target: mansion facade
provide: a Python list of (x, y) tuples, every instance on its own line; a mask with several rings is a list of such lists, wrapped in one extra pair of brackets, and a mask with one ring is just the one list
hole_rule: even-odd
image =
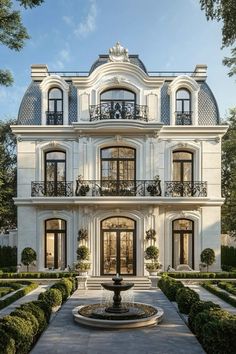
[(90, 249), (91, 275), (95, 276), (115, 274), (145, 276), (145, 249), (152, 243), (146, 239), (146, 232), (154, 229), (156, 233), (156, 245), (159, 249), (159, 259), (165, 271), (169, 266), (176, 269), (181, 263), (199, 271), (200, 255), (203, 249), (210, 247), (215, 250), (216, 260), (210, 270), (220, 270), (221, 206), (224, 200), (221, 196), (221, 139), (228, 127), (220, 124), (217, 103), (206, 81), (206, 65), (197, 65), (193, 72), (148, 72), (138, 55), (130, 55), (118, 42), (106, 55), (100, 55), (88, 73), (50, 72), (46, 65), (32, 65), (31, 70), (32, 81), (25, 93), (20, 106), (17, 125), (12, 126), (12, 130), (17, 137), (17, 158), (18, 162), (17, 177), (18, 192), (15, 200), (18, 210), (18, 264), (22, 250), (26, 247), (31, 247), (37, 252), (37, 270), (67, 269), (77, 263), (77, 247), (80, 243), (78, 235), (85, 229), (89, 236), (81, 242)]

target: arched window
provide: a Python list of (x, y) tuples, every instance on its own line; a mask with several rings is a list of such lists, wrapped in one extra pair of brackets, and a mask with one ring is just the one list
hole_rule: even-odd
[(50, 125), (62, 125), (63, 123), (63, 93), (61, 89), (57, 88), (51, 88), (48, 92), (48, 103), (47, 120), (47, 124)]
[(130, 91), (123, 89), (111, 89), (113, 90), (108, 90), (102, 93), (100, 97), (101, 112), (104, 119), (135, 119), (135, 107), (136, 97), (134, 93)]
[(184, 264), (189, 265), (190, 268), (194, 269), (194, 225), (193, 221), (186, 219), (177, 219), (172, 222), (172, 267), (176, 269), (180, 264)]
[(191, 96), (190, 92), (186, 89), (180, 88), (176, 93), (176, 125), (191, 125), (192, 123), (191, 101)]
[(62, 219), (49, 219), (45, 221), (45, 268), (54, 269), (65, 269), (66, 265), (66, 221)]
[(46, 195), (49, 196), (65, 196), (66, 194), (66, 153), (62, 151), (50, 151), (45, 153), (45, 185)]
[(173, 192), (172, 196), (192, 196), (193, 190), (193, 153), (186, 151), (174, 151), (173, 154), (173, 172), (172, 176)]
[(135, 149), (127, 147), (118, 146), (114, 147), (103, 148), (101, 151), (101, 179), (102, 191), (103, 195), (136, 195), (135, 189), (136, 171), (136, 153)]

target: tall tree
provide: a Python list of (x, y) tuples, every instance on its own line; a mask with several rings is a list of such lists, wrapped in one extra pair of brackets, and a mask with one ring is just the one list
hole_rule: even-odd
[[(15, 10), (13, 1), (9, 0), (0, 0), (0, 44), (5, 45), (9, 48), (16, 51), (20, 51), (23, 47), (26, 40), (30, 38), (27, 32), (27, 30), (23, 25), (20, 11)], [(8, 86), (12, 85), (13, 81), (13, 77), (10, 71), (5, 69), (0, 69), (0, 85)], [(35, 7), (40, 5), (44, 0), (16, 0), (26, 9)]]
[(230, 109), (229, 116), (227, 123), (229, 124), (229, 128), (223, 139), (222, 146), (222, 193), (225, 198), (225, 202), (222, 208), (222, 232), (225, 233), (229, 232), (231, 235), (236, 236), (236, 108), (232, 108), (234, 109)]
[[(222, 48), (226, 47), (230, 47), (234, 45), (236, 40), (236, 0), (200, 0), (201, 9), (204, 10), (207, 18), (207, 20), (213, 20), (222, 21)], [(236, 47), (231, 48), (231, 57), (225, 57), (222, 63), (230, 68), (228, 75), (231, 76), (236, 74)]]
[(16, 208), (12, 199), (16, 194), (16, 139), (11, 130), (10, 125), (15, 123), (12, 119), (11, 121), (5, 122), (0, 121), (0, 228), (7, 228), (16, 226)]

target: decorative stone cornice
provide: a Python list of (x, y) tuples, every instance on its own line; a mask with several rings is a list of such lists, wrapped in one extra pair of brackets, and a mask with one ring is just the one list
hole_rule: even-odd
[(116, 45), (109, 49), (109, 60), (113, 62), (129, 62), (128, 50), (121, 46), (119, 42), (117, 42)]

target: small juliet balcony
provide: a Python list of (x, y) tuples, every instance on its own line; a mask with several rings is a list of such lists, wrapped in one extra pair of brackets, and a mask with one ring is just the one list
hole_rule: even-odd
[(51, 181), (43, 182), (33, 181), (35, 182), (31, 182), (31, 196), (34, 197), (72, 197), (73, 195), (73, 182), (58, 181), (58, 182)]
[(192, 181), (188, 182), (170, 181), (166, 181), (165, 184), (165, 196), (168, 197), (207, 197), (207, 182), (201, 182), (197, 181), (192, 182)]
[(176, 111), (175, 114), (175, 124), (178, 125), (192, 125), (192, 112), (190, 111)]
[(144, 121), (148, 121), (148, 107), (145, 105), (139, 105), (132, 102), (119, 102), (104, 102), (97, 105), (90, 105), (90, 121), (106, 120), (115, 119), (139, 120)]
[(63, 125), (63, 112), (61, 111), (46, 111), (46, 124), (49, 125)]

